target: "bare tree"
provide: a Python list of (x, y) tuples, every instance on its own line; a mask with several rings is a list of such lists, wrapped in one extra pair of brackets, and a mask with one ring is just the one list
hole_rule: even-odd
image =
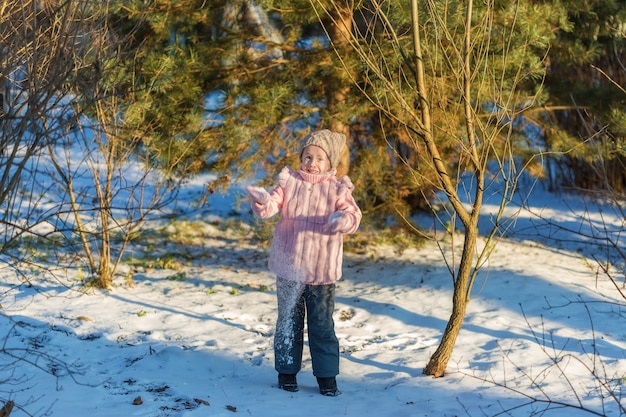
[[(436, 187), (444, 194), (450, 208), (451, 223), (447, 238), (438, 241), (449, 267), (454, 289), (451, 315), (439, 345), (423, 372), (438, 377), (443, 376), (465, 316), (474, 282), (510, 219), (504, 218), (504, 210), (513, 198), (523, 167), (516, 160), (516, 126), (523, 113), (538, 103), (536, 93), (524, 89), (524, 83), (542, 78), (544, 64), (534, 51), (543, 44), (518, 28), (518, 21), (532, 19), (530, 10), (519, 8), (521, 1), (514, 1), (504, 9), (496, 9), (492, 2), (481, 3), (476, 11), (472, 0), (464, 2), (411, 1), (411, 21), (403, 26), (394, 23), (391, 16), (409, 12), (394, 10), (391, 1), (374, 0), (360, 4), (360, 23), (346, 40), (360, 58), (365, 71), (365, 81), (353, 79), (354, 83), (383, 116), (402, 127), (411, 146), (437, 175)], [(479, 222), (485, 194), (498, 194), (500, 211), (491, 219), (491, 229), (481, 241), (479, 234)], [(338, 2), (311, 1), (322, 21), (330, 18), (339, 27), (343, 14)], [(423, 178), (423, 167), (410, 166), (416, 181)], [(463, 230), (462, 243), (457, 242), (457, 229)], [(507, 17), (496, 25), (498, 13)], [(451, 162), (450, 147), (456, 151)], [(443, 245), (450, 245), (450, 250), (444, 249)]]
[(128, 246), (151, 215), (155, 216), (175, 199), (180, 179), (169, 178), (153, 166), (150, 161), (150, 149), (142, 151), (141, 142), (129, 142), (119, 135), (121, 128), (114, 116), (119, 109), (116, 104), (102, 100), (96, 104), (97, 113), (94, 119), (85, 119), (80, 122), (78, 131), (67, 137), (65, 145), (50, 149), (50, 156), (67, 197), (67, 210), (59, 213), (57, 225), (62, 229), (72, 230), (71, 239), (78, 238), (84, 252), (93, 283), (102, 289), (110, 287)]
[[(135, 81), (128, 72), (127, 62), (133, 61), (135, 50), (125, 48), (126, 41), (133, 33), (122, 36), (112, 30), (107, 19), (108, 2), (93, 3), (92, 28), (88, 36), (89, 49), (84, 56), (85, 69), (78, 78), (75, 91), (76, 97), (75, 110), (78, 116), (75, 127), (55, 146), (50, 146), (49, 155), (61, 188), (66, 196), (67, 209), (58, 214), (58, 228), (71, 230), (70, 238), (80, 240), (93, 283), (102, 288), (110, 288), (127, 247), (145, 221), (175, 199), (178, 186), (184, 176), (177, 176), (178, 161), (175, 156), (168, 156), (170, 163), (165, 166), (156, 163), (167, 143), (157, 143), (152, 134), (161, 126), (142, 125), (140, 129), (129, 121), (129, 107), (142, 100), (131, 87)], [(174, 136), (167, 140), (179, 147), (181, 141)], [(154, 85), (158, 88), (158, 80), (153, 80)]]
[(42, 150), (65, 135), (68, 129), (75, 123), (74, 114), (70, 105), (72, 97), (69, 87), (72, 83), (84, 48), (83, 34), (90, 30), (88, 19), (83, 19), (87, 2), (78, 0), (60, 1), (29, 0), (25, 1), (0, 0), (0, 196), (1, 252), (13, 258), (17, 273), (24, 272), (18, 265), (28, 261), (29, 255), (25, 250), (24, 239), (42, 239), (49, 235), (51, 219), (59, 209), (48, 204), (49, 190), (52, 185), (50, 179), (41, 176)]
[[(70, 104), (73, 98), (68, 87), (73, 82), (83, 47), (83, 34), (89, 30), (89, 22), (83, 19), (85, 2), (76, 0), (57, 1), (53, 0), (0, 0), (0, 252), (3, 266), (7, 265), (25, 281), (31, 280), (48, 265), (46, 258), (32, 248), (37, 245), (51, 247), (53, 242), (49, 237), (56, 232), (53, 219), (61, 208), (49, 198), (54, 181), (41, 172), (47, 162), (44, 156), (46, 147), (63, 137), (75, 121)], [(18, 401), (15, 394), (27, 390), (33, 385), (28, 372), (22, 370), (18, 364), (36, 368), (45, 359), (53, 359), (35, 349), (16, 349), (6, 345), (14, 326), (8, 316), (3, 316), (2, 328), (8, 333), (2, 335), (0, 350), (0, 368), (3, 372), (0, 404), (4, 404), (0, 413), (7, 416), (13, 412), (25, 412), (25, 407), (35, 402), (34, 398)], [(5, 288), (0, 295), (0, 299), (5, 305), (5, 295), (14, 288)]]

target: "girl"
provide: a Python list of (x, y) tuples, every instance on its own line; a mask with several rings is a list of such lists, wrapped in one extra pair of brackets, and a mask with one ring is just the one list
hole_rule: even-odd
[(352, 195), (353, 186), (348, 176), (338, 179), (335, 174), (346, 140), (345, 135), (321, 129), (310, 134), (305, 138), (300, 155), (300, 170), (296, 172), (286, 166), (278, 176), (278, 185), (269, 193), (263, 188), (247, 186), (247, 190), (252, 199), (252, 210), (260, 218), (269, 218), (280, 212), (280, 219), (276, 225), (269, 258), (269, 269), (277, 275), (278, 317), (274, 342), (275, 368), (278, 373), (278, 387), (291, 392), (298, 391), (296, 375), (301, 370), (305, 314), (307, 319), (308, 337), (313, 369), (322, 396), (338, 396), (340, 392), (337, 387), (336, 378), (339, 372), (339, 344), (335, 333), (333, 320), (335, 283), (342, 276), (343, 239), (342, 235), (357, 232), (362, 214)]

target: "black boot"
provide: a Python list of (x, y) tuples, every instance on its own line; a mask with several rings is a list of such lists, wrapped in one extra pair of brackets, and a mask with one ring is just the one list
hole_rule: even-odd
[(279, 373), (278, 378), (278, 387), (286, 391), (293, 392), (297, 392), (299, 389), (297, 382), (296, 375), (294, 374), (285, 374)]
[(337, 387), (336, 378), (334, 377), (329, 377), (323, 378), (317, 377), (318, 385), (319, 385), (320, 393), (325, 396), (337, 396), (341, 394)]

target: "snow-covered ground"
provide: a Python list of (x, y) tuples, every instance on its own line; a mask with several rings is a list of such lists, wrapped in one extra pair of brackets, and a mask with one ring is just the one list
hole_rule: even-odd
[[(247, 229), (222, 227), (236, 204), (232, 196), (211, 195), (208, 211), (186, 221), (180, 219), (171, 226), (195, 231), (184, 244), (165, 238), (151, 242), (151, 258), (168, 255), (179, 261), (176, 270), (127, 265), (113, 289), (104, 291), (64, 285), (80, 278), (78, 268), (60, 281), (51, 276), (33, 279), (34, 286), (21, 285), (10, 268), (3, 269), (0, 320), (0, 400), (16, 402), (11, 416), (151, 416), (353, 416), (530, 416), (624, 415), (626, 372), (626, 302), (591, 257), (598, 244), (549, 232), (560, 224), (580, 231), (580, 215), (595, 215), (596, 207), (576, 205), (577, 197), (552, 195), (538, 191), (530, 205), (545, 218), (540, 222), (533, 213), (522, 211), (513, 231), (499, 243), (475, 285), (472, 300), (445, 377), (434, 379), (421, 373), (438, 344), (451, 310), (452, 280), (439, 248), (433, 241), (401, 252), (392, 247), (371, 247), (359, 253), (345, 253), (344, 278), (337, 284), (335, 325), (342, 349), (339, 387), (343, 394), (332, 398), (319, 396), (306, 348), (304, 368), (299, 375), (300, 391), (292, 394), (276, 388), (272, 346), (276, 308), (274, 276), (266, 269), (267, 249), (255, 243)], [(601, 224), (624, 228), (624, 218), (604, 210)], [(614, 265), (618, 287), (624, 284), (623, 265)], [(485, 220), (495, 207), (486, 205)], [(246, 203), (234, 209), (246, 213)]]

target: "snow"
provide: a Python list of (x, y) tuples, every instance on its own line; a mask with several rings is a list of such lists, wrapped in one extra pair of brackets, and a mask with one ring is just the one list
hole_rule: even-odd
[[(338, 385), (343, 394), (337, 397), (320, 396), (305, 347), (304, 368), (298, 376), (300, 392), (291, 393), (278, 389), (272, 347), (276, 316), (275, 277), (267, 270), (267, 247), (254, 241), (248, 228), (225, 228), (231, 215), (251, 222), (246, 202), (238, 202), (244, 185), (236, 184), (225, 195), (210, 195), (208, 208), (187, 218), (196, 235), (183, 245), (163, 238), (153, 248), (158, 253), (191, 254), (178, 270), (127, 265), (108, 292), (79, 286), (80, 269), (67, 270), (62, 280), (49, 275), (21, 285), (10, 268), (2, 269), (0, 380), (0, 400), (16, 402), (11, 416), (230, 416), (234, 415), (273, 416), (530, 416), (624, 415), (626, 368), (625, 300), (592, 258), (599, 246), (570, 231), (549, 232), (558, 225), (591, 233), (594, 224), (623, 230), (624, 219), (604, 206), (584, 204), (579, 196), (555, 195), (537, 189), (526, 210), (522, 208), (513, 227), (499, 243), (474, 286), (472, 298), (445, 377), (435, 379), (421, 373), (439, 342), (451, 311), (452, 281), (439, 247), (433, 242), (401, 251), (388, 245), (345, 253), (344, 277), (337, 285), (335, 322), (342, 352)], [(197, 195), (202, 179), (187, 184), (189, 194)], [(612, 271), (620, 289), (624, 282), (623, 269)], [(488, 202), (485, 206), (485, 222), (498, 207)], [(181, 227), (186, 221), (181, 217), (170, 228)]]

